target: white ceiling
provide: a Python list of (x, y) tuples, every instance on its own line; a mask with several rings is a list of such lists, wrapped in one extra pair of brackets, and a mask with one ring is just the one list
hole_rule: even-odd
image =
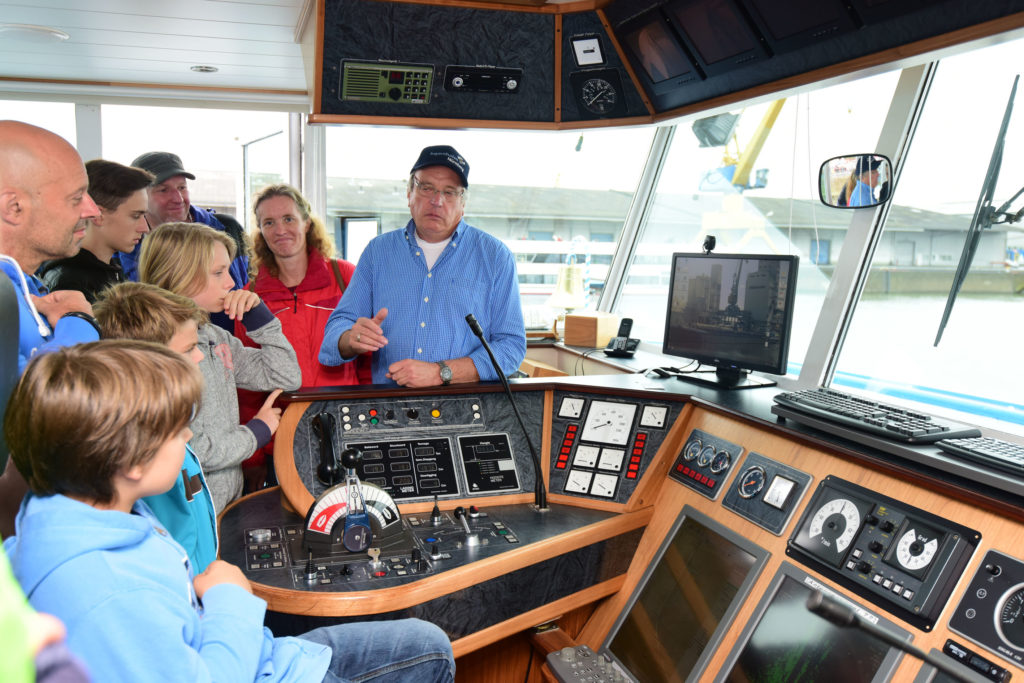
[[(0, 78), (48, 79), (151, 86), (206, 87), (308, 93), (300, 41), (308, 19), (309, 31), (315, 30), (315, 20), (308, 17), (315, 4), (312, 0), (180, 0), (157, 2), (153, 0), (0, 0)], [(5, 24), (45, 25), (68, 33), (69, 40), (44, 39), (13, 30), (2, 30)], [(195, 65), (217, 66), (217, 73), (196, 73), (189, 68)]]

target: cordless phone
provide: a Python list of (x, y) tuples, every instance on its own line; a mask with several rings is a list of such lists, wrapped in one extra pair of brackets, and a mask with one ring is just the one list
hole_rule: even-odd
[(618, 329), (616, 336), (610, 340), (607, 346), (604, 350), (605, 354), (612, 357), (632, 357), (637, 349), (640, 340), (638, 339), (629, 337), (633, 322), (631, 318), (623, 318)]

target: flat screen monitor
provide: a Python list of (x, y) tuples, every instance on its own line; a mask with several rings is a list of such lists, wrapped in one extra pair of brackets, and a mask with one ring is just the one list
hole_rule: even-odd
[(725, 389), (773, 385), (774, 381), (747, 375), (751, 370), (775, 374), (786, 374), (798, 265), (797, 256), (779, 255), (676, 253), (673, 257), (662, 353), (689, 358), (716, 368), (715, 378), (705, 378), (695, 373), (678, 375), (681, 379)]
[(670, 91), (683, 84), (699, 80), (702, 76), (670, 27), (667, 20), (658, 9), (654, 9), (626, 22), (615, 30), (634, 66), (639, 69), (641, 77), (646, 78), (648, 89), (655, 95)]
[(686, 505), (604, 642), (600, 650), (640, 683), (696, 680), (719, 645), (735, 614), (748, 595), (769, 556), (768, 552)]
[(782, 53), (830, 40), (839, 35), (854, 30), (857, 26), (842, 0), (738, 0), (746, 6), (752, 19), (773, 53)]
[(901, 640), (910, 642), (911, 634), (885, 618), (868, 610), (831, 590), (809, 574), (787, 562), (783, 562), (715, 680), (715, 683), (808, 683), (818, 681), (833, 683), (880, 683), (890, 679), (902, 656), (902, 652), (860, 629), (835, 625), (807, 609), (806, 602), (812, 590), (821, 590), (829, 597), (855, 610), (859, 617), (891, 632)]
[(699, 66), (708, 76), (720, 74), (767, 57), (767, 52), (761, 42), (760, 38), (734, 0), (672, 0), (663, 8), (689, 49), (696, 58)]

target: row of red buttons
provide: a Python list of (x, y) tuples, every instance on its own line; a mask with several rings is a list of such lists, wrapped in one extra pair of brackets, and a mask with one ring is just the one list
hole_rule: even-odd
[(709, 488), (714, 488), (717, 482), (716, 480), (700, 473), (682, 464), (677, 464), (676, 469), (677, 471), (697, 482), (704, 485)]
[(571, 452), (572, 446), (577, 435), (578, 426), (574, 424), (569, 424), (566, 429), (562, 444), (556, 462), (556, 469), (564, 469), (567, 467), (569, 455)]

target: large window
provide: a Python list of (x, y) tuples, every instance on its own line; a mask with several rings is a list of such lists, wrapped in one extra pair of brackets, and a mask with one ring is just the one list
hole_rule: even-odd
[[(679, 122), (651, 205), (645, 217), (639, 242), (616, 311), (634, 319), (633, 335), (660, 346), (663, 337), (672, 252), (700, 252), (706, 236), (715, 235), (718, 253), (796, 254), (801, 258), (790, 355), (790, 373), (798, 372), (851, 218), (851, 212), (825, 207), (817, 199), (817, 174), (820, 164), (830, 156), (874, 149), (898, 78), (895, 72), (802, 94), (784, 101), (756, 105), (711, 120)], [(752, 169), (745, 181), (735, 174), (747, 164)], [(717, 129), (727, 131), (715, 139), (704, 132)]]
[(75, 105), (71, 103), (7, 100), (0, 100), (0, 119), (21, 121), (44, 128), (62, 137), (70, 143), (76, 145), (77, 136), (76, 132)]
[[(234, 215), (245, 224), (251, 224), (245, 213), (245, 194), (271, 182), (288, 182), (288, 113), (186, 108), (104, 105), (102, 109), (103, 157), (126, 165), (141, 154), (151, 151), (166, 151), (178, 154), (185, 168), (197, 177), (190, 183), (191, 202), (195, 205)], [(247, 188), (243, 184), (243, 161), (247, 150), (251, 178)]]
[(378, 215), (382, 232), (404, 227), (409, 219), (406, 190), (409, 171), (423, 146), (452, 144), (470, 164), (470, 187), (466, 209), (466, 222), (502, 239), (516, 255), (521, 291), (528, 321), (550, 327), (553, 310), (546, 306), (559, 283), (559, 274), (570, 261), (581, 267), (572, 270), (581, 280), (586, 299), (579, 304), (593, 309), (651, 145), (654, 128), (606, 129), (572, 133), (486, 130), (464, 131), (416, 130), (390, 127), (338, 126), (327, 130), (327, 208), (334, 217)]
[[(982, 187), (1013, 82), (1024, 56), (1024, 40), (944, 59), (939, 65), (895, 191), (890, 215), (878, 242), (865, 290), (856, 308), (838, 363), (835, 382), (1023, 424), (1024, 404), (1020, 388), (1019, 347), (1024, 334), (1024, 234), (1020, 223), (997, 224), (982, 231), (972, 263), (938, 345), (935, 339)], [(1024, 83), (1015, 100), (992, 202), (993, 209), (1010, 200), (1024, 184)], [(1024, 195), (1009, 203), (1010, 214), (1024, 209)]]

